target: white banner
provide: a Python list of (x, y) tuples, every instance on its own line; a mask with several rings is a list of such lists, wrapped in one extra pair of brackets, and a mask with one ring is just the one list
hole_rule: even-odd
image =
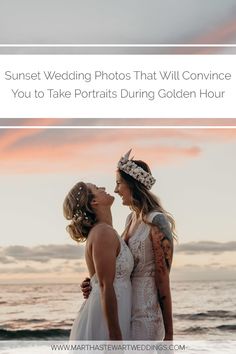
[(35, 341), (0, 341), (0, 354), (61, 354), (77, 354), (100, 354), (107, 353), (114, 354), (133, 354), (137, 353), (144, 354), (200, 354), (204, 353), (211, 354), (235, 354), (235, 346), (236, 342), (232, 340), (212, 341), (203, 340), (201, 341), (174, 341), (172, 342), (168, 341), (164, 342), (146, 341), (126, 341), (122, 342), (116, 341), (117, 342), (103, 341), (73, 341), (69, 342), (63, 341), (42, 341), (39, 340)]
[(0, 118), (236, 118), (236, 74), (235, 57), (230, 55), (224, 55), (224, 61), (221, 55), (77, 55), (2, 55), (0, 59)]

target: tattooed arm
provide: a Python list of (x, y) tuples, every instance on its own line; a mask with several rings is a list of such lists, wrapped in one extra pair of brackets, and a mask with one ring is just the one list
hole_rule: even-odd
[(164, 340), (172, 340), (173, 338), (172, 306), (169, 276), (170, 271), (172, 262), (173, 252), (173, 239), (172, 234), (169, 223), (165, 215), (161, 213), (157, 213), (153, 218), (151, 222), (151, 238), (154, 252), (155, 262), (155, 277), (158, 293), (160, 304), (162, 312), (165, 330), (165, 336)]

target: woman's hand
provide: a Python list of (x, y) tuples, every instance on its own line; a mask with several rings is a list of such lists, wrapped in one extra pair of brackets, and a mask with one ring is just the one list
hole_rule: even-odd
[(84, 299), (88, 299), (89, 296), (91, 292), (92, 288), (90, 284), (90, 278), (86, 277), (83, 281), (80, 286), (80, 288), (83, 294)]

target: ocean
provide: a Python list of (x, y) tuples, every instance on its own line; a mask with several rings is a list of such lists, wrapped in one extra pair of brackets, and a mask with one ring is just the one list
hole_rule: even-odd
[[(71, 326), (79, 308), (83, 301), (82, 295), (78, 284), (58, 284), (48, 285), (42, 284), (34, 285), (30, 284), (18, 285), (0, 285), (0, 341), (19, 340), (29, 341), (32, 340), (67, 340), (68, 338)], [(172, 282), (172, 293), (175, 340), (184, 340), (188, 341), (203, 340), (232, 340), (236, 338), (236, 282), (228, 281), (220, 281), (216, 282)]]

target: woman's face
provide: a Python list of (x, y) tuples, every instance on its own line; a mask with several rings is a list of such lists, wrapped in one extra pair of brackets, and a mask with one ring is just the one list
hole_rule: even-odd
[(113, 201), (114, 201), (114, 197), (112, 196), (108, 193), (106, 193), (105, 188), (106, 187), (99, 187), (93, 184), (89, 183), (87, 183), (87, 186), (91, 191), (94, 197), (94, 199), (98, 204), (103, 205), (112, 205)]
[(131, 205), (132, 198), (132, 194), (130, 189), (128, 185), (125, 181), (121, 176), (119, 172), (117, 172), (116, 175), (116, 187), (114, 191), (116, 193), (122, 198), (122, 204), (127, 206)]

